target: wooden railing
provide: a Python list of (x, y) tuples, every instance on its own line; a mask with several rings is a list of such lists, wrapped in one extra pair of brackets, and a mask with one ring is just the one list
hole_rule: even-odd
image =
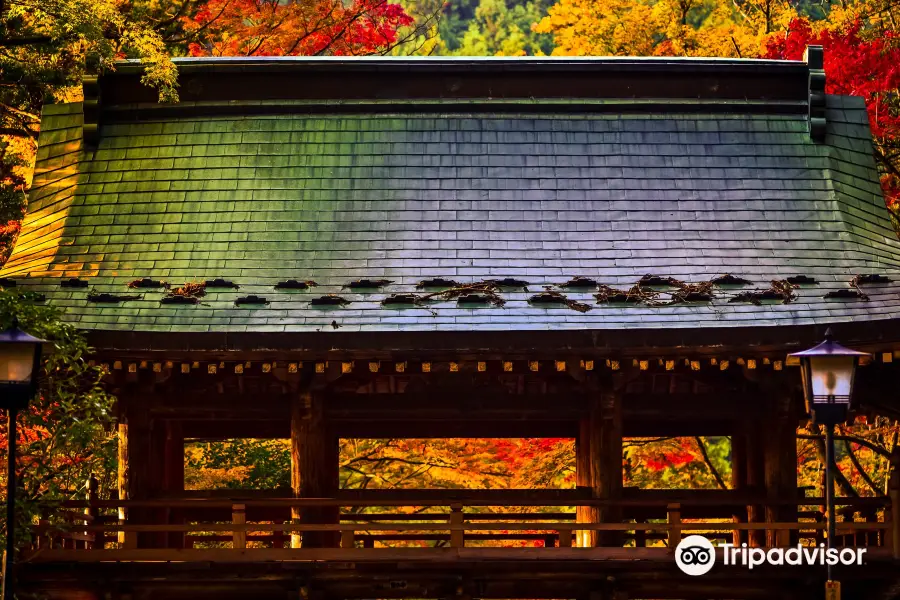
[[(699, 497), (677, 503), (654, 499), (624, 499), (617, 501), (555, 499), (531, 500), (532, 504), (513, 502), (498, 507), (497, 496), (486, 495), (480, 499), (474, 496), (467, 500), (449, 501), (435, 497), (392, 499), (342, 497), (329, 499), (272, 498), (235, 500), (217, 499), (163, 499), (139, 501), (100, 500), (67, 502), (34, 528), (34, 550), (56, 549), (56, 559), (85, 550), (126, 551), (146, 548), (247, 550), (250, 557), (257, 548), (281, 549), (301, 546), (302, 537), (315, 533), (321, 545), (345, 549), (408, 546), (439, 546), (455, 548), (516, 543), (562, 548), (584, 545), (585, 532), (609, 532), (620, 546), (673, 548), (685, 534), (697, 533), (727, 541), (749, 540), (752, 546), (767, 538), (748, 532), (770, 532), (769, 540), (821, 543), (827, 525), (819, 507), (825, 502), (819, 497), (774, 504), (797, 512), (797, 522), (736, 522), (722, 518), (722, 514), (739, 513), (738, 508), (757, 503), (773, 506), (772, 502), (744, 499), (732, 506), (715, 504)], [(837, 500), (844, 520), (836, 524), (838, 546), (864, 546), (890, 548), (894, 557), (900, 559), (900, 520), (891, 517), (900, 511), (900, 497), (842, 499)], [(574, 506), (618, 506), (623, 512), (622, 522), (577, 523), (573, 513), (558, 508)], [(303, 510), (324, 508), (343, 509), (337, 523), (303, 523)], [(291, 509), (300, 511), (301, 519), (290, 519)]]

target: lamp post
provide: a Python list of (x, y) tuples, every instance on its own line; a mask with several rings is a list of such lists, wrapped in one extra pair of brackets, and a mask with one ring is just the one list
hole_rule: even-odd
[(0, 408), (7, 409), (8, 419), (7, 437), (8, 441), (6, 547), (4, 566), (3, 591), (3, 600), (13, 600), (14, 594), (13, 576), (15, 543), (15, 501), (17, 488), (15, 467), (16, 463), (16, 444), (17, 436), (16, 425), (18, 412), (27, 406), (36, 393), (43, 340), (32, 336), (19, 329), (15, 317), (10, 328), (0, 333)]
[[(807, 410), (814, 423), (823, 424), (826, 428), (826, 490), (827, 530), (827, 548), (831, 549), (834, 543), (835, 531), (834, 471), (835, 467), (834, 446), (834, 425), (846, 421), (850, 410), (855, 373), (861, 358), (871, 356), (870, 354), (849, 349), (834, 341), (830, 327), (825, 333), (825, 341), (807, 350), (789, 355), (800, 359), (803, 388)], [(829, 585), (832, 581), (832, 567), (829, 563), (827, 570)]]

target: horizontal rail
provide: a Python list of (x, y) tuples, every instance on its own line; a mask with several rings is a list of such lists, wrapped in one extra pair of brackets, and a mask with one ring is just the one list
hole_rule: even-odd
[[(823, 522), (801, 523), (701, 523), (680, 522), (676, 523), (529, 523), (473, 524), (453, 525), (446, 523), (345, 525), (337, 524), (223, 523), (191, 524), (151, 524), (97, 525), (78, 527), (79, 531), (110, 533), (115, 532), (252, 532), (271, 531), (294, 532), (419, 531), (423, 532), (440, 531), (462, 531), (466, 532), (483, 531), (667, 531), (671, 530), (690, 531), (750, 531), (773, 530), (801, 531), (822, 530), (828, 526)], [(847, 533), (887, 529), (891, 523), (877, 522), (845, 522), (836, 524), (837, 533)], [(51, 530), (45, 526), (35, 526), (38, 531)]]
[[(453, 505), (472, 507), (492, 506), (565, 507), (581, 506), (590, 507), (634, 507), (665, 508), (674, 502), (658, 499), (628, 499), (606, 500), (562, 499), (536, 502), (510, 503), (488, 500), (475, 500), (471, 501), (455, 500), (416, 499), (401, 500), (316, 498), (214, 499), (197, 499), (108, 500), (80, 501), (66, 501), (61, 505), (68, 508), (230, 508), (237, 502), (249, 508), (274, 507), (294, 508), (311, 507), (357, 507), (361, 508), (420, 507), (447, 507)], [(750, 499), (738, 501), (677, 501), (684, 507), (765, 505), (770, 506), (819, 506), (825, 504), (825, 498), (804, 498), (793, 500)], [(848, 506), (863, 508), (879, 508), (889, 505), (889, 498), (835, 498), (835, 507)]]
[[(573, 520), (577, 517), (575, 513), (550, 512), (546, 513), (533, 512), (523, 513), (501, 512), (465, 513), (466, 519), (470, 521), (481, 520), (500, 520), (504, 519), (517, 520), (527, 519), (540, 520)], [(394, 520), (399, 521), (423, 521), (435, 518), (446, 518), (450, 513), (431, 513), (414, 514), (404, 513), (344, 513), (339, 516), (342, 521), (357, 521), (361, 522)]]
[[(433, 565), (437, 558), (450, 563), (470, 564), (477, 560), (493, 560), (531, 562), (544, 565), (550, 560), (565, 561), (659, 561), (671, 566), (672, 554), (668, 548), (454, 548), (437, 548), (265, 548), (240, 550), (226, 549), (199, 549), (195, 550), (161, 549), (92, 550), (80, 551), (49, 549), (36, 552), (28, 557), (28, 562), (37, 563), (67, 562), (71, 563), (128, 562), (157, 562), (190, 561), (214, 563), (242, 563), (252, 560), (258, 562), (283, 561), (309, 561), (318, 564), (328, 561), (348, 563), (396, 564), (397, 560)], [(867, 552), (866, 559), (890, 560), (890, 550), (875, 548)]]

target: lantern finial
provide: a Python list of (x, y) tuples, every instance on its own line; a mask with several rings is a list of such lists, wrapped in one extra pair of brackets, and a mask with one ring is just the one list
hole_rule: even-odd
[(828, 327), (824, 335), (825, 341), (829, 342), (833, 341), (834, 337), (833, 331), (832, 331), (831, 327)]

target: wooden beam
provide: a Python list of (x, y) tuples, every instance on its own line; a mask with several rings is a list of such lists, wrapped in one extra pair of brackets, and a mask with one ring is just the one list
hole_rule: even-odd
[[(453, 438), (468, 437), (491, 438), (551, 437), (574, 438), (577, 434), (577, 423), (573, 421), (543, 420), (494, 420), (484, 421), (455, 419), (457, 420), (403, 420), (374, 422), (370, 421), (330, 421), (332, 429), (339, 438)], [(290, 419), (248, 420), (190, 420), (183, 423), (185, 437), (189, 439), (215, 440), (252, 437), (262, 439), (290, 439)]]

